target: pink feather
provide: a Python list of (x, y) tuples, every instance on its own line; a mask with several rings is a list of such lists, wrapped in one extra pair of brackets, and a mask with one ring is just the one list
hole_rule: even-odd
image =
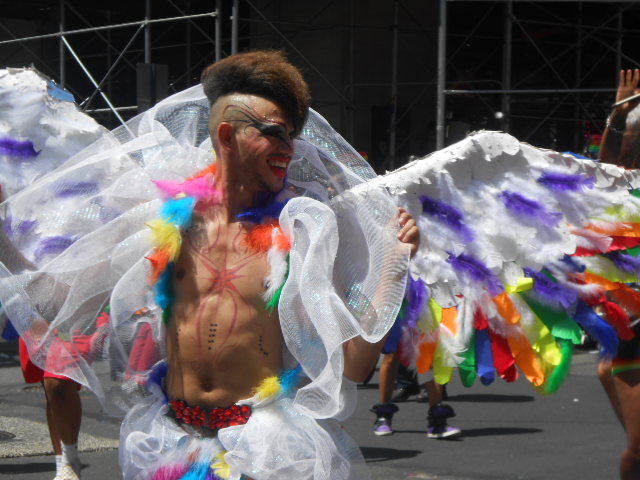
[(179, 480), (188, 470), (190, 466), (183, 464), (174, 464), (172, 465), (167, 465), (159, 468), (154, 474), (151, 480)]
[(601, 252), (607, 252), (613, 240), (611, 237), (584, 229), (571, 228), (571, 233), (575, 235), (577, 246), (587, 249), (595, 249)]
[(420, 353), (420, 344), (424, 342), (425, 334), (416, 328), (412, 329), (405, 327), (404, 326), (401, 338), (399, 352), (399, 360), (404, 366), (413, 367)]
[(154, 180), (154, 182), (166, 198), (172, 198), (179, 194), (183, 194), (187, 196), (196, 198), (196, 200), (217, 203), (222, 199), (222, 192), (215, 188), (211, 174), (195, 178), (182, 182), (178, 182), (162, 180)]

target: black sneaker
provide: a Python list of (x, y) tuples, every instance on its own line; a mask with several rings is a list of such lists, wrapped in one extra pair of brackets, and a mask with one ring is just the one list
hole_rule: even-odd
[(412, 384), (408, 386), (399, 388), (394, 391), (391, 398), (392, 402), (403, 402), (409, 399), (412, 396), (420, 393), (419, 387), (417, 391), (413, 388)]

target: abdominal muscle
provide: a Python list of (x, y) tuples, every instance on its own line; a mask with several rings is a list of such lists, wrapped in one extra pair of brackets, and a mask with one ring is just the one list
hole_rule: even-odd
[(223, 225), (204, 222), (204, 226), (184, 237), (182, 253), (176, 264), (173, 284), (175, 296), (170, 324), (167, 329), (167, 346), (169, 365), (166, 387), (170, 399), (184, 400), (187, 404), (208, 407), (227, 407), (238, 401), (252, 396), (254, 390), (264, 378), (279, 374), (282, 368), (282, 335), (276, 311), (267, 312), (262, 298), (264, 279), (268, 272), (266, 255), (248, 250), (243, 241), (246, 231), (240, 224)]

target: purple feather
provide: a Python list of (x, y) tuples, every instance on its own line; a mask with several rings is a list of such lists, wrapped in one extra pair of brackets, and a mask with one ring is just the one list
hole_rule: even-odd
[(609, 253), (605, 256), (611, 260), (619, 270), (623, 271), (623, 272), (635, 274), (640, 273), (640, 260), (639, 258), (616, 251)]
[(539, 300), (546, 305), (553, 307), (561, 307), (566, 310), (575, 305), (577, 298), (576, 292), (561, 284), (553, 280), (546, 275), (527, 267), (523, 269), (525, 275), (535, 280), (533, 290)]
[(592, 189), (595, 185), (595, 178), (579, 174), (575, 175), (571, 174), (566, 174), (555, 172), (548, 172), (542, 174), (537, 181), (541, 184), (552, 190), (563, 192), (570, 191), (582, 191), (586, 189)]
[(11, 215), (6, 215), (8, 216), (4, 219), (3, 226), (3, 231), (6, 236), (10, 238), (14, 237), (13, 236), (12, 222), (12, 218)]
[(47, 255), (60, 253), (67, 249), (75, 240), (73, 237), (66, 235), (56, 236), (46, 237), (40, 240), (39, 245), (34, 253), (36, 260), (39, 261)]
[(473, 280), (483, 284), (492, 297), (493, 297), (501, 293), (504, 289), (504, 287), (499, 280), (488, 267), (487, 267), (478, 260), (469, 255), (461, 254), (457, 256), (451, 254), (448, 260), (454, 269), (465, 274)]
[(498, 195), (508, 210), (514, 214), (541, 223), (546, 226), (551, 227), (555, 227), (562, 218), (562, 213), (558, 212), (551, 212), (546, 209), (544, 205), (536, 201), (526, 197), (518, 193), (507, 190)]
[(585, 271), (586, 269), (585, 265), (580, 264), (572, 257), (568, 255), (566, 255), (562, 258), (562, 262), (568, 266), (573, 272), (581, 273)]
[(427, 292), (425, 283), (419, 278), (415, 281), (409, 274), (408, 279), (407, 290), (405, 296), (407, 303), (404, 318), (405, 325), (406, 325), (410, 328), (415, 328), (420, 315), (425, 305), (427, 297)]
[(29, 232), (34, 228), (38, 221), (34, 220), (24, 220), (20, 222), (19, 222), (16, 229), (18, 233), (18, 234), (23, 235), (27, 234)]
[(32, 158), (37, 156), (39, 152), (36, 152), (33, 143), (30, 141), (22, 141), (13, 139), (8, 137), (0, 138), (0, 154), (17, 157), (28, 158)]
[(90, 195), (98, 192), (98, 187), (95, 182), (81, 181), (76, 182), (68, 181), (61, 181), (54, 185), (55, 196), (59, 198), (72, 197), (82, 195)]
[(472, 231), (464, 222), (464, 214), (457, 208), (444, 202), (439, 201), (422, 195), (420, 199), (422, 203), (424, 213), (436, 218), (457, 233), (467, 244), (474, 240), (474, 235)]

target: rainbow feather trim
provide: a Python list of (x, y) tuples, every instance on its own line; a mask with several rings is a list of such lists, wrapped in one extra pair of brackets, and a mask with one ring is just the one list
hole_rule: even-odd
[(156, 302), (163, 310), (163, 321), (166, 325), (170, 316), (170, 308), (174, 299), (174, 294), (172, 286), (172, 278), (175, 262), (178, 258), (182, 244), (182, 231), (190, 226), (196, 206), (200, 204), (210, 204), (221, 201), (222, 193), (214, 187), (212, 170), (207, 169), (204, 174), (195, 176), (182, 183), (167, 181), (155, 181), (156, 185), (167, 200), (161, 210), (159, 219), (152, 220), (148, 225), (152, 231), (152, 240), (154, 244), (154, 249), (151, 255), (147, 258), (151, 264), (152, 270), (149, 281), (154, 285), (154, 290)]

